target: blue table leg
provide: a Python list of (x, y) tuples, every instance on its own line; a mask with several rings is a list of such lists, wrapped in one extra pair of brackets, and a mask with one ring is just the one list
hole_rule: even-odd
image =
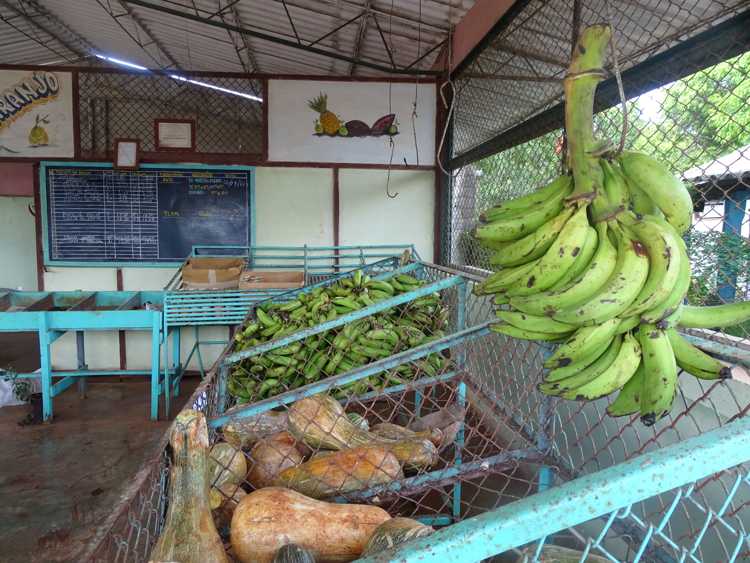
[[(76, 331), (77, 361), (78, 370), (87, 370), (87, 366), (85, 360), (85, 354), (84, 331)], [(78, 377), (78, 386), (79, 398), (82, 399), (86, 398), (87, 386), (87, 377)]]
[(173, 364), (175, 377), (174, 382), (174, 395), (176, 398), (179, 394), (182, 371), (180, 363), (181, 351), (181, 327), (176, 327), (173, 333)]
[(161, 341), (161, 320), (160, 315), (154, 315), (152, 327), (151, 365), (151, 420), (158, 420), (158, 413), (160, 378), (160, 363)]
[(52, 392), (51, 370), (50, 337), (50, 333), (47, 322), (47, 316), (45, 312), (39, 312), (38, 333), (40, 352), (40, 362), (42, 391), (43, 421), (51, 421), (53, 417)]

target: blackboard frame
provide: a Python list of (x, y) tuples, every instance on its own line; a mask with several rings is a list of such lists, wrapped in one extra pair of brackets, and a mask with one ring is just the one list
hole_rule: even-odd
[[(48, 266), (82, 267), (97, 268), (139, 267), (144, 268), (151, 267), (162, 268), (179, 266), (187, 257), (149, 261), (81, 261), (59, 260), (52, 259), (50, 254), (51, 236), (49, 221), (49, 212), (47, 182), (47, 171), (51, 168), (104, 169), (115, 170), (113, 163), (99, 162), (65, 161), (41, 161), (39, 168), (39, 185), (41, 208), (43, 265)], [(255, 225), (255, 185), (256, 167), (241, 165), (187, 164), (170, 163), (152, 163), (140, 165), (139, 169), (150, 170), (165, 170), (169, 171), (192, 170), (211, 172), (248, 172), (248, 202), (249, 206), (248, 221), (248, 245), (252, 246), (256, 240)]]

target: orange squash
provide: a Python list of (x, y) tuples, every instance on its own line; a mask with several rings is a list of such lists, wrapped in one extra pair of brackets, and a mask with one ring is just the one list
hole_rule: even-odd
[(370, 537), (377, 527), (390, 518), (387, 512), (378, 507), (365, 505), (328, 503), (310, 498), (289, 489), (278, 487), (268, 487), (249, 494), (241, 500), (233, 515), (230, 534), (233, 554), (239, 563), (271, 563), (277, 551), (286, 544), (293, 543), (311, 552), (317, 562), (343, 562), (355, 560), (362, 552)]
[(246, 479), (254, 488), (258, 489), (272, 485), (281, 472), (289, 468), (293, 468), (301, 464), (304, 460), (302, 455), (295, 446), (295, 441), (287, 432), (261, 440), (254, 445), (249, 454), (251, 466)]

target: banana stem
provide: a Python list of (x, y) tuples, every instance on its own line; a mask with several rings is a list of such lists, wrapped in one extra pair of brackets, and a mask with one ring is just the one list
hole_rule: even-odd
[(564, 84), (565, 98), (565, 123), (569, 155), (569, 163), (575, 182), (575, 189), (568, 199), (572, 201), (592, 200), (603, 190), (603, 173), (595, 154), (600, 145), (594, 140), (593, 125), (593, 109), (596, 87), (604, 76), (602, 68), (606, 49), (611, 35), (611, 28), (607, 25), (600, 24), (587, 27), (582, 33), (575, 48)]

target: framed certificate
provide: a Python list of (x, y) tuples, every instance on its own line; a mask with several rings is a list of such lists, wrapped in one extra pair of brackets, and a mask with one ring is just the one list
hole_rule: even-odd
[(114, 167), (118, 169), (133, 170), (138, 169), (140, 158), (140, 140), (136, 139), (116, 139), (114, 145), (114, 150), (115, 158)]
[(172, 151), (195, 152), (195, 121), (190, 119), (155, 119), (155, 146), (157, 151)]

